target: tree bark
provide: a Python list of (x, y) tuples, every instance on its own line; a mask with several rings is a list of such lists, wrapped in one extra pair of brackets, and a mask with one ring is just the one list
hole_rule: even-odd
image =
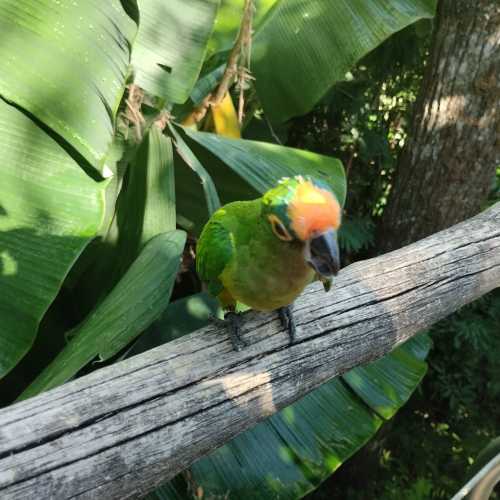
[(419, 99), (417, 103), (408, 145), (399, 162), (389, 202), (382, 219), (378, 250), (382, 252), (403, 246), (472, 216), (478, 212), (492, 187), (496, 168), (500, 163), (500, 3), (496, 0), (440, 0), (438, 9), (431, 52)]

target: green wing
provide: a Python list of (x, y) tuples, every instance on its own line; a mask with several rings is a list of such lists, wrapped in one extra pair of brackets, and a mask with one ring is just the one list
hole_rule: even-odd
[(197, 249), (196, 264), (197, 272), (201, 280), (207, 284), (209, 292), (215, 296), (219, 295), (223, 291), (224, 287), (219, 278), (224, 269), (234, 255), (234, 241), (229, 230), (226, 228), (221, 219), (225, 214), (222, 209), (216, 212), (205, 226), (197, 243)]

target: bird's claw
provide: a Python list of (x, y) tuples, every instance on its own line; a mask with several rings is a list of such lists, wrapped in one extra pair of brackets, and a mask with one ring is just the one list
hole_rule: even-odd
[(218, 317), (214, 314), (210, 313), (208, 317), (209, 322), (221, 328), (226, 327), (227, 327), (227, 321)]
[(289, 344), (292, 345), (296, 342), (296, 327), (294, 319), (293, 314), (292, 306), (285, 306), (287, 307), (282, 307), (278, 309), (279, 316), (282, 326), (287, 330), (290, 339)]
[(241, 329), (242, 319), (241, 315), (235, 312), (229, 312), (225, 314), (224, 319), (221, 319), (213, 315), (209, 316), (210, 321), (220, 327), (229, 328), (230, 339), (234, 350), (239, 352), (244, 347), (248, 346), (248, 343), (241, 338)]
[(329, 292), (331, 288), (332, 284), (332, 279), (330, 278), (324, 277), (320, 275), (316, 275), (318, 280), (322, 283), (323, 287), (325, 292)]

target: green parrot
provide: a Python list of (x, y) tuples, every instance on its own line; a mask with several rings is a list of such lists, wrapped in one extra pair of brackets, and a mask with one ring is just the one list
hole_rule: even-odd
[(199, 277), (208, 287), (208, 291), (218, 298), (225, 312), (225, 323), (230, 325), (231, 339), (235, 350), (240, 350), (245, 344), (240, 335), (240, 317), (235, 311), (237, 301), (259, 311), (278, 310), (281, 321), (289, 333), (291, 344), (295, 339), (295, 326), (292, 313), (291, 304), (309, 283), (318, 278), (324, 283), (325, 291), (329, 289), (331, 277), (337, 274), (340, 264), (337, 234), (341, 221), (341, 206), (330, 186), (325, 182), (309, 176), (297, 176), (293, 178), (283, 178), (260, 198), (250, 201), (239, 201), (226, 204), (214, 213), (204, 227), (196, 247), (196, 266)]

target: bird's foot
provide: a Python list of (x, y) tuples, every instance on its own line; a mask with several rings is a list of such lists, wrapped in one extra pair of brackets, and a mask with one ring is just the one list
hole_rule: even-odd
[(210, 316), (210, 320), (214, 323), (221, 327), (228, 328), (232, 344), (235, 351), (239, 351), (248, 345), (247, 342), (242, 339), (241, 334), (241, 326), (243, 320), (241, 314), (234, 312), (229, 312), (225, 314), (224, 319), (218, 318), (212, 315)]
[(318, 276), (318, 277), (322, 284), (325, 292), (329, 292), (331, 288), (332, 284), (332, 280), (330, 278), (326, 278), (321, 276)]
[(293, 310), (291, 305), (279, 308), (278, 311), (279, 317), (283, 327), (288, 331), (290, 341), (289, 342), (290, 345), (294, 344), (296, 340), (296, 327), (293, 315)]

